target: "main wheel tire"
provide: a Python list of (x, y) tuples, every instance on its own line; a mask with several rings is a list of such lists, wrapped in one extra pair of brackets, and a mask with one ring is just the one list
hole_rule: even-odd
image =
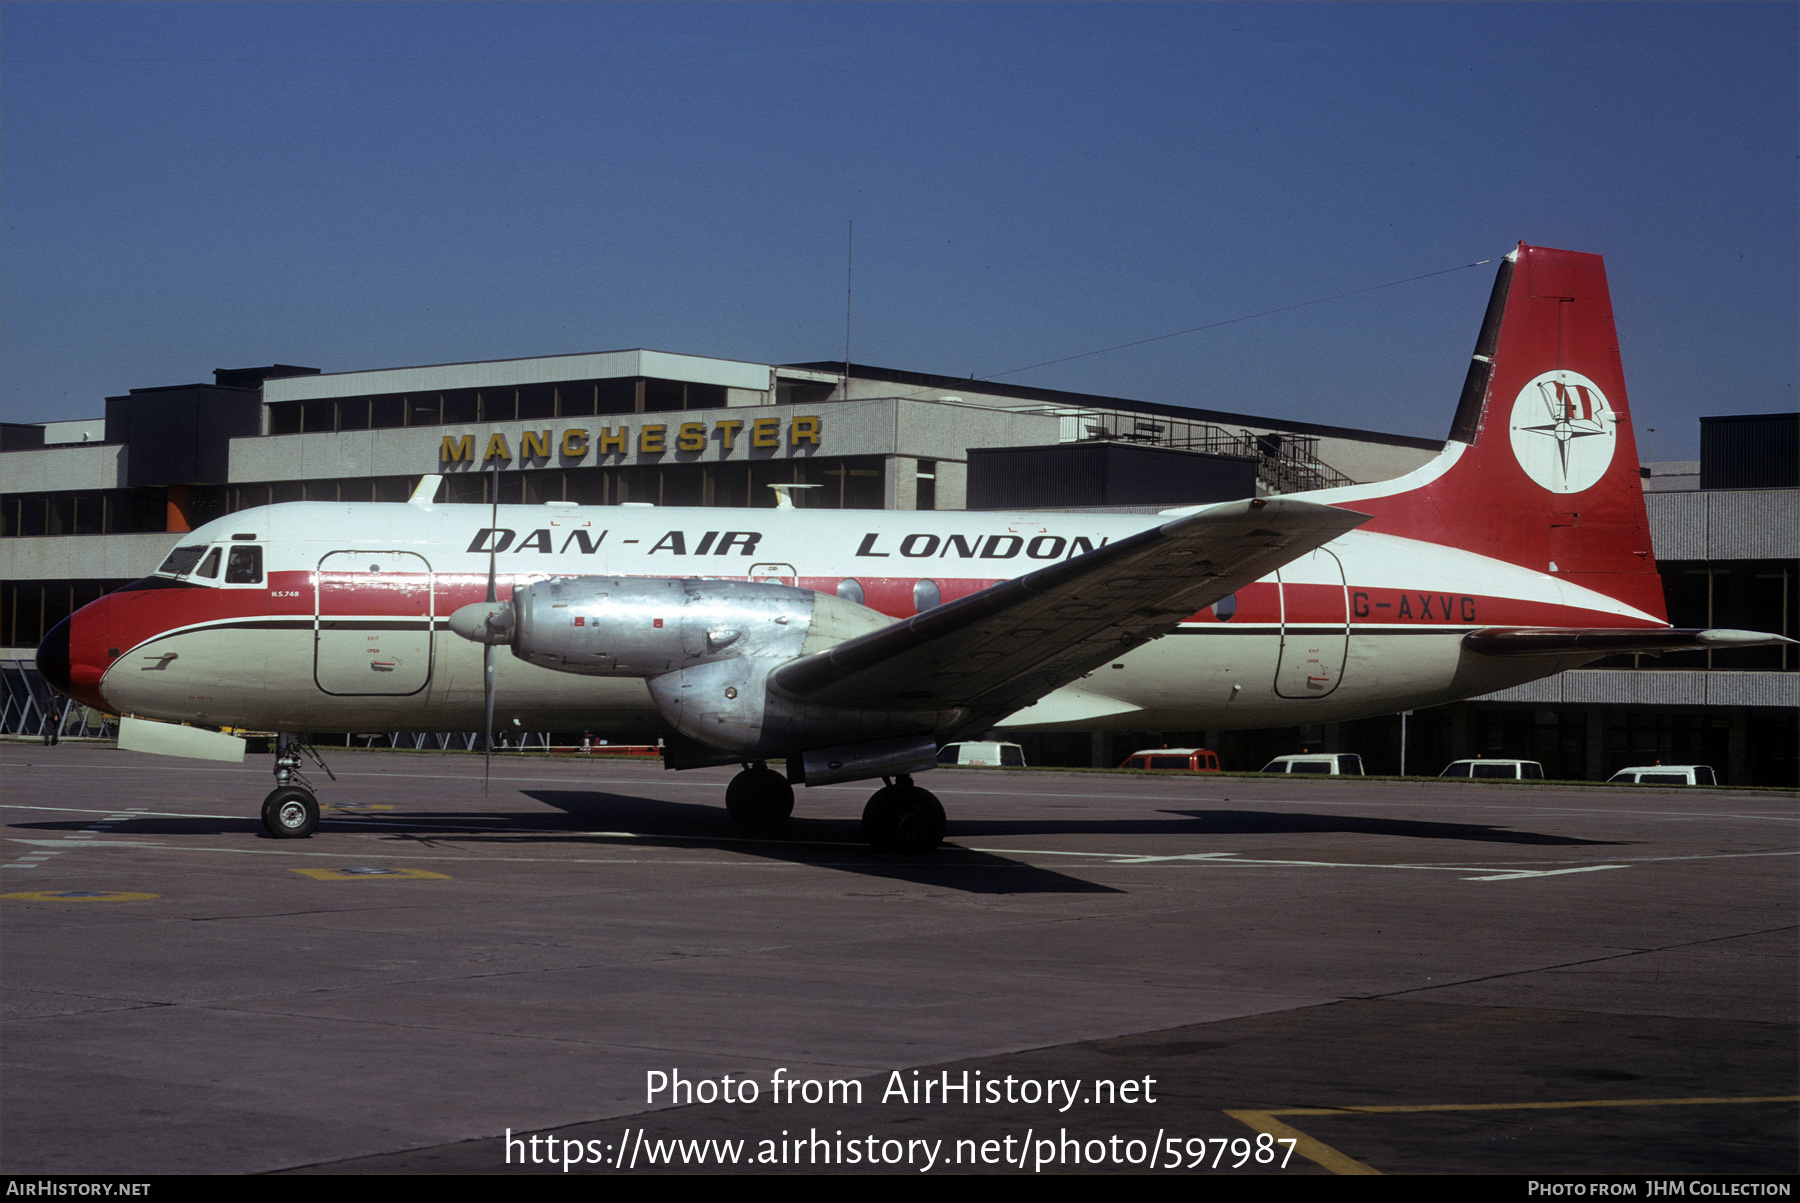
[(947, 828), (945, 812), (935, 795), (922, 788), (895, 784), (877, 791), (866, 805), (862, 819), (865, 837), (874, 850), (885, 852), (920, 853), (933, 851), (943, 839)]
[(278, 787), (265, 798), (262, 810), (262, 822), (272, 838), (285, 839), (308, 838), (316, 829), (320, 820), (319, 806), (312, 792), (297, 786)]
[(778, 826), (786, 822), (793, 810), (794, 796), (792, 785), (780, 774), (766, 767), (746, 769), (735, 776), (728, 785), (726, 795), (726, 808), (732, 820), (744, 826), (764, 828)]

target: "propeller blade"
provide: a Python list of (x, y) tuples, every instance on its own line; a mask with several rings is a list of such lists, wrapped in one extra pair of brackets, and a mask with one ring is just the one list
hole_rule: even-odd
[(488, 793), (491, 774), (491, 757), (493, 740), (495, 703), (493, 645), (487, 643), (483, 648), (485, 692), (484, 780), (484, 796)]
[[(491, 774), (491, 758), (494, 740), (495, 680), (495, 669), (492, 644), (484, 644), (483, 654), (484, 664), (485, 717), (484, 738), (484, 797), (489, 793)], [(496, 459), (491, 476), (490, 559), (487, 581), (486, 600), (490, 603), (497, 601), (496, 578), (497, 574), (499, 465)]]

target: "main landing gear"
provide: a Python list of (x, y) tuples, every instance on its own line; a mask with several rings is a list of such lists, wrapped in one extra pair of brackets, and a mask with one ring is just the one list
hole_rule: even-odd
[[(871, 797), (862, 814), (863, 833), (873, 849), (880, 852), (917, 853), (933, 851), (943, 839), (947, 825), (944, 810), (935, 795), (915, 785), (909, 774), (883, 780), (885, 786)], [(725, 806), (731, 818), (744, 827), (768, 829), (782, 825), (791, 815), (794, 803), (793, 787), (785, 777), (760, 761), (748, 765), (728, 783)]]
[(758, 761), (748, 765), (730, 781), (726, 793), (726, 807), (731, 819), (745, 827), (761, 828), (777, 827), (786, 822), (793, 810), (794, 796), (792, 785), (780, 774), (768, 768), (766, 762)]
[(309, 838), (320, 824), (320, 809), (310, 782), (299, 769), (303, 750), (333, 781), (335, 776), (312, 747), (302, 743), (297, 736), (282, 734), (277, 737), (274, 771), (277, 787), (264, 800), (261, 817), (265, 828), (272, 837), (280, 839)]
[(862, 820), (865, 837), (876, 852), (921, 853), (934, 850), (944, 838), (947, 826), (945, 813), (938, 799), (930, 792), (915, 785), (910, 775), (903, 774), (893, 779), (883, 778), (885, 786), (871, 797), (864, 810)]

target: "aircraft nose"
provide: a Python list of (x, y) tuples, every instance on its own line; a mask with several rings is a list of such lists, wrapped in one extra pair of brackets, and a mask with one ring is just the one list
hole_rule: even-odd
[(111, 713), (112, 709), (100, 694), (99, 685), (111, 661), (111, 649), (106, 646), (109, 623), (108, 598), (100, 598), (59, 622), (48, 632), (38, 647), (36, 661), (43, 679), (60, 693), (84, 704)]
[(73, 614), (55, 625), (37, 647), (36, 661), (39, 672), (52, 687), (67, 696), (71, 690), (70, 659), (70, 634)]

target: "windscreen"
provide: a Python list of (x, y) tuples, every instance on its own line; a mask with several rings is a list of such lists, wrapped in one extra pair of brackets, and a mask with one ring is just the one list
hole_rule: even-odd
[(1697, 766), (1694, 771), (1696, 784), (1711, 785), (1717, 784), (1715, 773), (1709, 766)]
[(208, 549), (205, 545), (180, 546), (169, 554), (157, 572), (177, 575), (183, 575), (191, 571)]
[(1439, 776), (1446, 777), (1461, 777), (1465, 778), (1470, 776), (1470, 765), (1466, 763), (1453, 763), (1445, 768)]
[(1016, 745), (1001, 745), (1001, 767), (1025, 767), (1025, 762), (1022, 749)]

